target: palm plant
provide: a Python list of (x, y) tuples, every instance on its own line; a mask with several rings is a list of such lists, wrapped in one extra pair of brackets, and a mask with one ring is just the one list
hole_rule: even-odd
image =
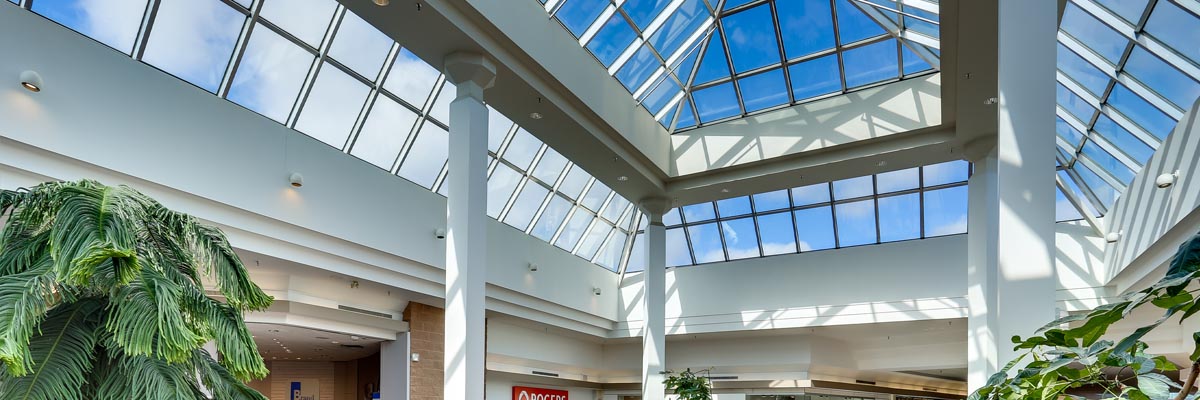
[(678, 396), (679, 400), (712, 400), (710, 380), (706, 377), (710, 371), (708, 369), (692, 372), (690, 368), (678, 373), (671, 371), (666, 371), (667, 377), (664, 381), (665, 388), (669, 391), (674, 393)]
[[(206, 399), (205, 390), (218, 399), (266, 399), (243, 382), (266, 376), (267, 370), (243, 321), (242, 312), (267, 308), (273, 299), (250, 281), (246, 270), (219, 229), (199, 223), (194, 217), (169, 210), (145, 195), (125, 186), (109, 187), (94, 181), (45, 183), (30, 189), (0, 190), (0, 362), (0, 398), (8, 400), (115, 399)], [(202, 278), (210, 278), (225, 299), (224, 303), (205, 295)], [(221, 356), (219, 362), (201, 346), (213, 340)]]

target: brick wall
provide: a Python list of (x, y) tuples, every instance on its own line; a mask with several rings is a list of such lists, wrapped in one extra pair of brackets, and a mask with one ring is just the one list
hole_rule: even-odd
[(444, 309), (413, 302), (410, 302), (403, 315), (403, 320), (409, 323), (411, 352), (420, 355), (420, 361), (411, 364), (410, 377), (410, 400), (444, 400)]

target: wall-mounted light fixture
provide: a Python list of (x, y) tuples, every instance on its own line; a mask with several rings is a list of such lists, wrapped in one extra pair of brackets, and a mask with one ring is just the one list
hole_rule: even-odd
[(20, 73), (20, 85), (31, 92), (40, 92), (44, 87), (44, 83), (42, 77), (36, 72), (31, 70), (27, 70)]
[(1111, 232), (1106, 235), (1106, 241), (1109, 243), (1114, 243), (1120, 240), (1122, 233), (1121, 231), (1114, 231), (1116, 232)]
[(1158, 176), (1155, 181), (1156, 187), (1164, 189), (1173, 186), (1179, 175), (1179, 171), (1172, 173), (1165, 173)]
[(534, 272), (538, 271), (539, 268), (537, 264), (535, 263), (529, 263), (528, 265), (528, 269), (530, 272)]
[(435, 230), (435, 238), (440, 239), (445, 239), (447, 234), (445, 229), (440, 228)]
[(410, 358), (412, 362), (419, 362), (420, 360), (420, 354), (418, 353), (411, 353)]
[(601, 288), (597, 287), (593, 287), (593, 291), (594, 295), (598, 296), (601, 295)]
[(304, 179), (302, 175), (297, 172), (293, 172), (289, 177), (289, 181), (292, 186), (297, 188), (302, 187), (304, 183)]

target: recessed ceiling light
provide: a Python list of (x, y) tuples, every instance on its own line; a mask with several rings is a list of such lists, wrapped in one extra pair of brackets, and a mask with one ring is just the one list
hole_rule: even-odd
[(887, 161), (879, 161), (877, 164), (877, 166), (882, 167), (887, 165)]
[(721, 193), (728, 193), (730, 192), (727, 188), (723, 188), (719, 191), (721, 191)]
[(331, 344), (339, 344), (339, 342), (337, 341), (331, 341)]
[(374, 3), (379, 6), (386, 6), (390, 4), (390, 1), (388, 0), (373, 0)]
[(532, 112), (534, 113), (530, 113), (529, 117), (535, 120), (539, 120), (543, 118), (543, 115), (537, 112)]
[(630, 179), (626, 176), (622, 175), (617, 178), (618, 180), (624, 182), (629, 180)]

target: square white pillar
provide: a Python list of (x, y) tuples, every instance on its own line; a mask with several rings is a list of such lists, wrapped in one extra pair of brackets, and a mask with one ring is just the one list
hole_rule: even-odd
[(643, 200), (641, 206), (649, 220), (644, 236), (647, 244), (644, 277), (644, 285), (643, 306), (645, 318), (643, 330), (642, 395), (642, 400), (665, 400), (664, 371), (666, 367), (665, 322), (665, 301), (666, 289), (665, 284), (666, 252), (665, 227), (661, 218), (669, 208), (669, 201), (665, 199), (656, 198)]

